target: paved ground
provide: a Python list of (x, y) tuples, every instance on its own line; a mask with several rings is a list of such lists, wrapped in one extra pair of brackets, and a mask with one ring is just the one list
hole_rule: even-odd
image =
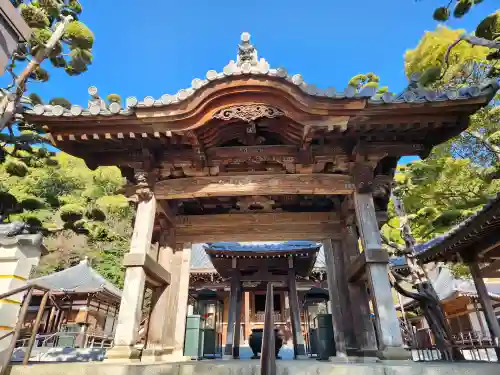
[[(279, 356), (284, 360), (292, 360), (293, 358), (293, 348), (284, 345), (281, 349), (279, 353)], [(253, 354), (251, 349), (248, 345), (244, 345), (240, 347), (240, 360), (250, 360)]]

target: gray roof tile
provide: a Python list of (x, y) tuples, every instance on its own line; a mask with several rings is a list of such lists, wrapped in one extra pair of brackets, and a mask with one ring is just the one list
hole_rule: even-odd
[[(88, 110), (76, 105), (69, 110), (60, 106), (40, 105), (25, 109), (25, 113), (49, 116), (93, 116), (98, 115), (105, 116), (120, 115), (125, 116), (132, 115), (137, 107), (161, 107), (178, 103), (187, 99), (213, 81), (219, 81), (232, 76), (249, 75), (267, 76), (288, 82), (296, 86), (308, 95), (333, 99), (356, 98), (367, 98), (370, 104), (411, 103), (416, 103), (451, 100), (460, 100), (483, 95), (494, 94), (499, 87), (494, 80), (485, 82), (482, 86), (474, 86), (443, 92), (435, 92), (420, 88), (416, 89), (407, 89), (397, 95), (389, 92), (382, 95), (376, 93), (376, 88), (366, 87), (357, 92), (355, 88), (349, 86), (338, 92), (332, 87), (321, 89), (312, 84), (306, 83), (300, 74), (288, 74), (287, 70), (281, 67), (277, 68), (271, 68), (268, 62), (263, 58), (257, 59), (257, 51), (249, 40), (242, 39), (238, 56), (236, 61), (232, 60), (224, 67), (222, 72), (211, 70), (207, 71), (205, 79), (196, 78), (192, 80), (191, 87), (179, 90), (176, 94), (164, 94), (158, 100), (148, 95), (141, 101), (134, 97), (126, 98), (126, 108), (121, 108), (118, 102), (108, 105), (97, 97), (97, 88), (92, 86), (88, 89), (93, 98), (88, 104)], [(249, 33), (243, 33), (245, 35), (249, 37)]]
[(37, 278), (29, 280), (28, 283), (47, 287), (52, 291), (68, 292), (75, 293), (89, 293), (105, 291), (121, 299), (122, 291), (108, 281), (91, 267), (86, 259), (77, 265), (55, 273)]

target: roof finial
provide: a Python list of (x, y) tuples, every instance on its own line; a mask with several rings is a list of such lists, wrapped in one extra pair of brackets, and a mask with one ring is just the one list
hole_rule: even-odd
[(241, 44), (239, 44), (238, 48), (237, 65), (240, 66), (244, 63), (249, 63), (252, 65), (256, 65), (258, 62), (257, 51), (254, 46), (250, 42), (250, 34), (247, 32), (243, 32), (241, 35)]

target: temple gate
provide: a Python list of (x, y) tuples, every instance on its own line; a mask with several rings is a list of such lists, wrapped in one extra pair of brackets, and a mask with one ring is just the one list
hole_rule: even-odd
[[(27, 122), (45, 126), (56, 147), (84, 159), (90, 168), (116, 164), (130, 183), (126, 193), (137, 201), (137, 213), (130, 251), (125, 258), (126, 275), (114, 347), (108, 354), (109, 360), (139, 360), (141, 355), (134, 347), (137, 341), (145, 284), (155, 289), (146, 345), (140, 360), (175, 359), (182, 355), (189, 274), (190, 244), (223, 241), (258, 241), (299, 240), (322, 241), (325, 251), (337, 355), (348, 355), (351, 348), (363, 355), (376, 355), (382, 358), (406, 358), (388, 276), (388, 255), (382, 248), (379, 228), (385, 219), (391, 183), (398, 159), (405, 155), (426, 156), (434, 146), (458, 134), (467, 127), (469, 115), (490, 101), (497, 87), (487, 86), (437, 93), (419, 88), (415, 81), (400, 95), (377, 93), (375, 88), (320, 89), (305, 82), (301, 74), (289, 75), (284, 68), (272, 69), (264, 58), (259, 58), (248, 33), (242, 33), (236, 61), (232, 61), (220, 72), (209, 70), (204, 79), (194, 79), (190, 87), (157, 99), (149, 96), (140, 101), (133, 97), (127, 98), (125, 108), (115, 102), (106, 105), (93, 86), (89, 90), (91, 97), (88, 108), (37, 105), (26, 111)], [(376, 319), (376, 341), (369, 315), (370, 300)]]

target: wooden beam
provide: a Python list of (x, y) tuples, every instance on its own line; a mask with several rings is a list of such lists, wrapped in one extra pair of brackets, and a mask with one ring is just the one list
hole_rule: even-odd
[(340, 226), (332, 225), (325, 227), (315, 228), (315, 225), (296, 225), (292, 226), (288, 224), (277, 226), (269, 226), (264, 230), (257, 228), (242, 228), (238, 229), (234, 227), (216, 231), (206, 228), (202, 231), (188, 230), (182, 230), (178, 231), (176, 239), (179, 243), (188, 242), (199, 243), (233, 241), (237, 242), (260, 241), (276, 241), (299, 240), (321, 241), (326, 238), (331, 238), (338, 241), (342, 238)]
[(347, 270), (347, 277), (350, 282), (355, 282), (361, 279), (366, 271), (366, 267), (368, 263), (375, 263), (388, 264), (389, 260), (388, 254), (385, 250), (381, 249), (372, 249), (369, 251), (360, 253), (360, 255), (353, 259)]
[(340, 224), (340, 215), (334, 212), (282, 212), (278, 213), (234, 213), (228, 214), (204, 215), (176, 216), (176, 228), (180, 230), (192, 228), (211, 227), (237, 227), (262, 226), (282, 224), (312, 224), (316, 225), (323, 224)]
[(155, 194), (158, 199), (184, 199), (200, 197), (221, 196), (270, 195), (286, 195), (307, 194), (314, 195), (351, 194), (355, 188), (349, 175), (325, 174), (306, 175), (300, 174), (290, 174), (288, 175), (268, 175), (234, 176), (206, 177), (172, 179), (158, 182), (155, 186)]
[(341, 234), (340, 216), (333, 212), (282, 212), (278, 213), (242, 213), (206, 215), (177, 216), (176, 221), (176, 242), (193, 242), (246, 241), (299, 240), (317, 240)]
[(142, 267), (147, 275), (147, 281), (154, 286), (169, 285), (171, 280), (171, 276), (169, 271), (168, 271), (161, 265), (151, 258), (148, 254), (129, 253), (124, 256), (123, 265), (125, 267)]

